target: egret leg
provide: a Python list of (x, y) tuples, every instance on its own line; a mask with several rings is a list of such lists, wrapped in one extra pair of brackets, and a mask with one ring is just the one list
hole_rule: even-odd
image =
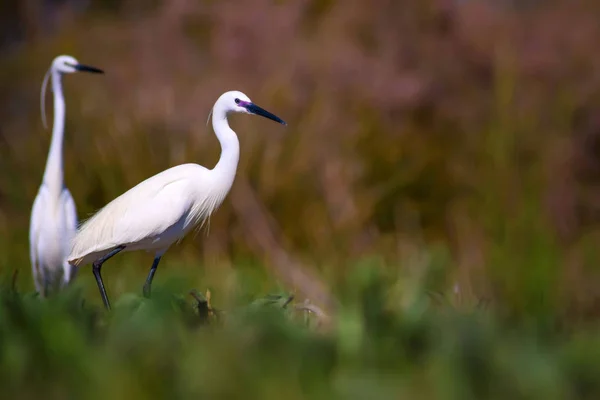
[(153, 263), (150, 270), (143, 288), (143, 291), (144, 297), (149, 298), (150, 296), (151, 290), (151, 286), (153, 279), (155, 273), (158, 265), (161, 259), (161, 256), (156, 256), (154, 259)]
[(106, 261), (121, 251), (126, 247), (124, 246), (118, 246), (107, 254), (99, 259), (93, 262), (93, 272), (96, 279), (99, 290), (104, 304), (106, 309), (109, 310), (111, 309), (110, 305), (103, 282), (101, 275), (101, 268), (104, 262)]

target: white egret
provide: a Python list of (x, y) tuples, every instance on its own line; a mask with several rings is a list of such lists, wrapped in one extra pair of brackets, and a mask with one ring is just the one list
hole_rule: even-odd
[(55, 288), (60, 284), (59, 278), (62, 272), (62, 285), (68, 283), (71, 278), (71, 268), (66, 259), (70, 250), (70, 243), (76, 231), (77, 225), (77, 218), (75, 204), (69, 190), (64, 186), (63, 167), (63, 147), (65, 108), (65, 103), (62, 91), (61, 78), (62, 74), (81, 72), (104, 73), (99, 69), (81, 64), (74, 58), (70, 56), (63, 55), (55, 58), (44, 78), (41, 91), (41, 107), (43, 124), (46, 129), (45, 106), (45, 90), (49, 77), (51, 78), (54, 101), (54, 113), (52, 138), (42, 182), (33, 204), (29, 230), (30, 252), (34, 281), (37, 291), (46, 297), (51, 286)]
[(104, 262), (121, 251), (145, 250), (154, 252), (155, 257), (143, 288), (144, 297), (150, 297), (151, 284), (161, 257), (173, 243), (181, 239), (193, 228), (201, 225), (219, 207), (230, 190), (235, 177), (239, 158), (239, 142), (236, 134), (230, 127), (227, 120), (228, 114), (233, 112), (259, 115), (280, 123), (286, 125), (280, 118), (252, 103), (246, 95), (238, 91), (229, 91), (220, 96), (212, 110), (212, 125), (221, 147), (220, 159), (212, 170), (193, 163), (179, 165), (166, 170), (145, 180), (110, 202), (81, 226), (72, 242), (72, 249), (67, 261), (72, 265), (77, 266), (92, 263), (94, 275), (105, 307), (110, 310), (110, 305), (101, 276), (101, 268)]

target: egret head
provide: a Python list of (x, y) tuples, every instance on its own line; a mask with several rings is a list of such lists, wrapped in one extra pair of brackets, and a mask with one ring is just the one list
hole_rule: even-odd
[[(72, 56), (62, 55), (55, 58), (52, 63), (51, 66), (46, 73), (43, 80), (40, 94), (41, 104), (42, 120), (44, 128), (47, 128), (45, 113), (45, 96), (47, 83), (51, 75), (56, 72), (60, 74), (67, 73), (83, 72), (98, 73), (104, 73), (101, 69), (81, 64)], [(61, 75), (54, 75), (59, 77)]]
[(77, 61), (74, 57), (66, 55), (57, 56), (53, 61), (51, 68), (54, 71), (62, 73), (88, 72), (93, 73), (103, 73), (103, 71), (97, 68), (81, 64)]
[(220, 96), (215, 105), (214, 110), (218, 109), (225, 114), (228, 114), (232, 112), (258, 115), (267, 118), (284, 125), (288, 124), (280, 118), (258, 106), (251, 101), (247, 95), (239, 91), (229, 91)]

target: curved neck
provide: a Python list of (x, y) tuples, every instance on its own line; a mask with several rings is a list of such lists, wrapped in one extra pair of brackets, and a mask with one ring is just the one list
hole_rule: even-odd
[(218, 171), (223, 180), (224, 185), (230, 187), (235, 176), (239, 159), (239, 141), (237, 135), (230, 127), (227, 120), (226, 112), (216, 107), (213, 111), (212, 123), (215, 134), (220, 142), (221, 150), (220, 159), (213, 169), (214, 171)]
[(51, 76), (52, 80), (53, 100), (54, 107), (53, 126), (52, 138), (43, 179), (44, 184), (48, 186), (50, 190), (58, 192), (63, 189), (63, 158), (62, 154), (64, 130), (65, 108), (64, 98), (62, 93), (61, 76), (59, 72), (53, 70)]

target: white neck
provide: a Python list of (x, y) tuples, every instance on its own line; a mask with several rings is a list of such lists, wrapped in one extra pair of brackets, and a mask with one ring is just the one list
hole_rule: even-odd
[(239, 157), (239, 141), (237, 135), (230, 127), (227, 120), (227, 114), (221, 107), (215, 106), (213, 111), (212, 122), (213, 128), (221, 146), (221, 155), (219, 160), (213, 170), (220, 178), (225, 190), (228, 191), (233, 183), (236, 173)]
[(59, 72), (52, 70), (51, 75), (52, 80), (53, 100), (54, 107), (53, 128), (52, 138), (43, 179), (44, 184), (48, 186), (51, 192), (59, 193), (63, 188), (63, 157), (62, 153), (64, 132), (65, 104), (62, 91), (61, 76)]

